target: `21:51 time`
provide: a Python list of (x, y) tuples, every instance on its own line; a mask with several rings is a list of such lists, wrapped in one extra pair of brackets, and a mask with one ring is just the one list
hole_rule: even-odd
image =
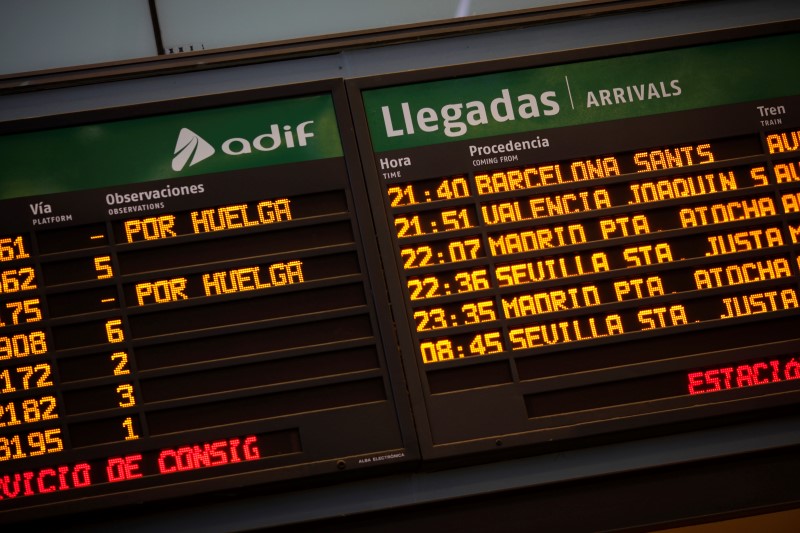
[(471, 208), (459, 208), (418, 214), (402, 215), (394, 217), (394, 223), (398, 238), (404, 238), (437, 233), (461, 230), (476, 227), (475, 217)]

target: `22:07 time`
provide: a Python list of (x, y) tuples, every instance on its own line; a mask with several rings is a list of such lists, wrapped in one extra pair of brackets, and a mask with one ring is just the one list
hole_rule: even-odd
[(445, 243), (439, 242), (428, 245), (400, 248), (400, 255), (405, 259), (404, 268), (410, 269), (428, 266), (476, 259), (483, 256), (481, 243), (481, 239), (476, 237), (462, 240), (449, 241)]

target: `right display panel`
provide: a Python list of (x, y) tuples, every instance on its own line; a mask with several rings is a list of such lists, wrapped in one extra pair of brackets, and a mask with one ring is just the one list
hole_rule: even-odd
[(644, 428), (671, 428), (676, 422), (701, 425), (784, 412), (800, 400), (800, 71), (793, 67), (800, 42), (797, 23), (783, 25), (356, 80), (350, 86), (366, 177), (424, 453), (429, 458)]

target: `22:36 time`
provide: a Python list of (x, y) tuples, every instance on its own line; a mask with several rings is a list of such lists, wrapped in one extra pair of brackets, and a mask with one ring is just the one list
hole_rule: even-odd
[(450, 272), (441, 274), (410, 278), (406, 282), (411, 300), (417, 300), (478, 291), (490, 288), (489, 274), (487, 268), (478, 268), (474, 270)]

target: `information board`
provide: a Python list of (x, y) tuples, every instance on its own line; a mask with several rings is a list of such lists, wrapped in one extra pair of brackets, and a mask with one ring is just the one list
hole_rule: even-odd
[(341, 81), (12, 124), (0, 139), (0, 277), (0, 521), (25, 518), (304, 477), (385, 466), (418, 456), (395, 340), (386, 314), (385, 289), (373, 239), (365, 241), (359, 218), (370, 220), (365, 207), (360, 169), (345, 157), (345, 148), (354, 154), (352, 137), (339, 136), (344, 90)]
[(775, 29), (710, 35), (354, 80), (349, 86), (364, 156), (365, 172), (387, 271), (405, 361), (420, 376), (419, 388), (412, 391), (424, 456), (429, 458), (693, 421), (695, 427), (714, 423), (713, 415), (763, 416), (800, 400), (800, 320), (798, 286), (800, 228), (800, 74), (792, 66), (800, 43), (796, 24)]
[(351, 80), (338, 80), (0, 124), (0, 509), (0, 522), (10, 522), (177, 497), (201, 504), (225, 489), (236, 499), (251, 490), (275, 491), (406, 469), (440, 467), (451, 458), (472, 464), (517, 454), (613, 442), (791, 413), (800, 401), (800, 74), (793, 66), (800, 46), (800, 26), (792, 23)]

